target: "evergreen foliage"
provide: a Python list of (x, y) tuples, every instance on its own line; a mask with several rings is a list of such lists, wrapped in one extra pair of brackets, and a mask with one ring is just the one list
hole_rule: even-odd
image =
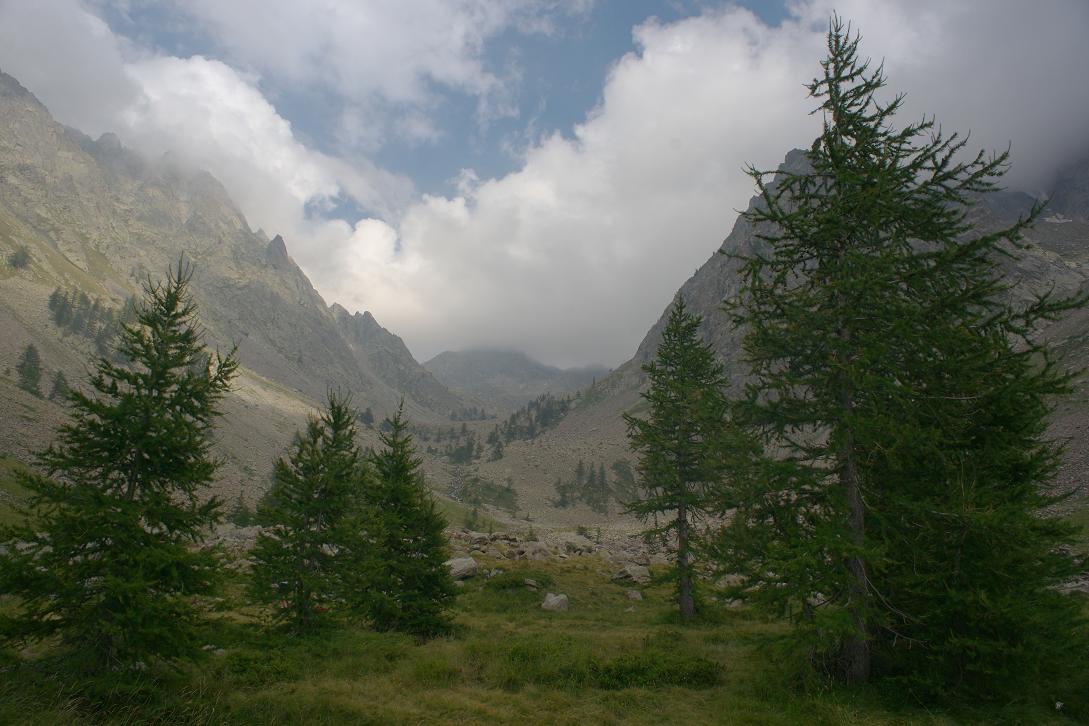
[(67, 400), (70, 389), (66, 376), (62, 370), (58, 369), (55, 373), (52, 379), (50, 391), (47, 397), (51, 400)]
[(217, 466), (210, 454), (212, 425), (218, 413), (217, 406), (238, 366), (233, 355), (205, 357), (195, 308), (187, 293), (191, 269), (181, 261), (162, 284), (147, 283), (136, 324), (124, 326), (117, 347), (132, 364), (123, 368), (104, 358), (97, 361), (86, 393), (75, 389), (69, 395), (72, 419), (58, 430), (57, 441), (37, 457), (46, 475), (20, 474), (21, 483), (30, 492), (24, 524), (4, 529), (0, 537), (0, 592), (18, 595), (19, 608), (3, 611), (0, 629), (6, 637), (22, 640), (57, 637), (95, 668), (133, 666), (150, 655), (173, 660), (194, 650), (195, 595), (209, 592), (217, 578), (217, 551), (200, 546), (208, 527), (219, 518), (219, 501), (204, 494)]
[(677, 556), (673, 574), (676, 580), (678, 603), (682, 620), (691, 620), (695, 614), (695, 569), (692, 556), (695, 524), (706, 515), (713, 502), (712, 494), (725, 486), (729, 445), (728, 401), (725, 394), (726, 381), (722, 367), (699, 335), (700, 317), (689, 313), (682, 299), (678, 297), (664, 329), (655, 360), (642, 366), (649, 379), (649, 389), (642, 394), (649, 406), (649, 418), (643, 419), (625, 415), (631, 446), (638, 454), (639, 496), (627, 504), (627, 511), (654, 524), (647, 535), (663, 538), (676, 537)]
[[(593, 511), (600, 514), (608, 514), (610, 501), (614, 495), (605, 470), (604, 463), (600, 463), (595, 467), (592, 461), (589, 465), (581, 458), (575, 467), (572, 477), (566, 480), (558, 476), (554, 485), (555, 497), (550, 500), (550, 505), (557, 508), (566, 508), (574, 506), (581, 502), (585, 504)], [(631, 475), (630, 466), (627, 473)]]
[(364, 586), (357, 588), (358, 594), (375, 627), (381, 630), (396, 630), (421, 635), (432, 635), (448, 631), (449, 621), (445, 612), (453, 602), (455, 588), (445, 562), (448, 557), (444, 519), (426, 487), (412, 440), (403, 417), (403, 403), (394, 418), (388, 420), (388, 430), (379, 434), (384, 448), (371, 455), (375, 478), (367, 493), (368, 504), (381, 516), (368, 527), (374, 546), (376, 563)]
[(973, 230), (966, 215), (974, 196), (994, 190), (1006, 168), (1007, 154), (964, 156), (965, 139), (942, 133), (929, 118), (897, 130), (890, 125), (903, 100), (877, 101), (885, 76), (858, 59), (859, 38), (833, 17), (822, 75), (808, 86), (825, 123), (808, 153), (808, 169), (771, 174), (751, 169), (761, 202), (747, 215), (763, 245), (744, 260), (741, 298), (731, 306), (753, 374), (741, 414), (769, 451), (737, 499), (737, 513), (718, 545), (725, 569), (745, 576), (739, 589), (765, 605), (794, 616), (815, 665), (851, 683), (874, 675), (900, 679), (917, 693), (999, 697), (1045, 684), (1063, 662), (1084, 662), (1085, 651), (1078, 605), (1054, 590), (1076, 567), (1063, 548), (1071, 528), (1040, 512), (1050, 500), (1041, 493), (1056, 468), (1058, 450), (1044, 438), (1051, 397), (1067, 391), (1070, 377), (1059, 368), (1050, 350), (1030, 337), (1037, 324), (1083, 302), (1043, 297), (1026, 306), (1012, 307), (998, 262), (1017, 255), (1016, 241), (1039, 209), (1009, 228), (984, 234)]
[(92, 300), (86, 293), (77, 290), (65, 291), (57, 287), (51, 294), (48, 301), (48, 308), (54, 324), (64, 332), (86, 338), (94, 344), (96, 353), (101, 356), (116, 354), (114, 341), (122, 325), (135, 323), (136, 302), (134, 298), (129, 298), (119, 311), (97, 299)]
[(17, 249), (8, 255), (7, 261), (10, 266), (15, 269), (23, 269), (29, 264), (30, 256), (28, 248), (24, 245), (20, 245)]
[(290, 458), (278, 460), (274, 467), (274, 483), (268, 495), (263, 499), (257, 517), (264, 527), (251, 552), (253, 563), (250, 593), (259, 602), (279, 605), (275, 616), (298, 632), (310, 630), (322, 612), (328, 611), (341, 596), (341, 581), (348, 564), (345, 547), (350, 536), (346, 522), (357, 519), (367, 475), (355, 438), (355, 414), (347, 398), (330, 392), (326, 409), (319, 418), (310, 417), (304, 431), (297, 433)]
[(17, 386), (22, 389), (36, 396), (41, 397), (40, 383), (43, 374), (40, 355), (37, 348), (32, 344), (28, 344), (16, 366), (16, 371), (18, 378)]

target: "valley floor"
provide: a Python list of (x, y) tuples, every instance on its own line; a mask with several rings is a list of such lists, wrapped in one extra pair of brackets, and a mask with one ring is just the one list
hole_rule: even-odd
[[(610, 581), (610, 566), (594, 555), (558, 562), (484, 561), (481, 573), (464, 582), (457, 602), (455, 635), (419, 644), (405, 636), (337, 626), (303, 639), (267, 630), (261, 614), (243, 603), (239, 588), (213, 604), (214, 615), (206, 630), (207, 647), (202, 659), (177, 671), (148, 671), (136, 686), (102, 678), (74, 685), (66, 664), (52, 660), (48, 651), (24, 653), (20, 661), (8, 652), (0, 666), (0, 724), (148, 723), (323, 724), (839, 724), (1068, 723), (1089, 701), (1071, 702), (1056, 712), (1054, 701), (968, 706), (951, 711), (925, 707), (879, 689), (803, 691), (791, 683), (779, 658), (785, 633), (783, 625), (760, 620), (745, 610), (723, 610), (699, 625), (681, 627), (673, 621), (669, 585), (660, 583), (639, 587), (642, 600), (631, 599), (630, 586)], [(547, 591), (569, 595), (567, 612), (546, 612), (539, 606)], [(540, 585), (536, 592), (525, 585), (526, 577)], [(496, 567), (505, 572), (488, 578)]]

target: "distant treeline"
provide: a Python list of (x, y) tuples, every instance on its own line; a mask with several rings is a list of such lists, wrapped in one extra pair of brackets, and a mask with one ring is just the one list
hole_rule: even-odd
[(97, 355), (107, 355), (111, 350), (113, 341), (123, 324), (130, 324), (136, 321), (135, 298), (130, 297), (119, 310), (104, 303), (98, 298), (92, 299), (84, 292), (75, 290), (67, 291), (57, 287), (49, 297), (48, 306), (53, 323), (64, 332), (81, 336), (93, 342)]
[(556, 496), (549, 503), (555, 508), (566, 508), (581, 503), (586, 505), (597, 513), (608, 514), (610, 501), (615, 501), (622, 504), (634, 498), (636, 494), (634, 474), (628, 461), (622, 459), (614, 461), (610, 468), (612, 475), (610, 479), (603, 462), (596, 464), (580, 459), (577, 464), (570, 478), (558, 477), (554, 485)]

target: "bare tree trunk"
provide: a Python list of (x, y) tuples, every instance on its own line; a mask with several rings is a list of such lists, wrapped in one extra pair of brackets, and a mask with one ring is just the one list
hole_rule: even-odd
[(687, 514), (685, 505), (682, 501), (678, 507), (677, 531), (678, 535), (678, 556), (677, 560), (678, 574), (678, 594), (681, 620), (686, 623), (694, 618), (695, 612), (689, 552), (688, 529)]
[[(863, 683), (869, 680), (871, 655), (865, 612), (868, 595), (868, 584), (865, 559), (856, 553), (846, 559), (850, 575), (850, 592), (847, 607), (854, 623), (854, 633), (846, 638), (841, 646), (845, 681), (852, 684)], [(853, 435), (849, 432), (841, 453), (842, 463), (840, 479), (849, 511), (849, 524), (852, 542), (858, 548), (863, 547), (865, 531), (864, 511), (855, 456)], [(849, 416), (853, 411), (853, 392), (848, 385), (843, 392), (842, 403), (844, 412)]]

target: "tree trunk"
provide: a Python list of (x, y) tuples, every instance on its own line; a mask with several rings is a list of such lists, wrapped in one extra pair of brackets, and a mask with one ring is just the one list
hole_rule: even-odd
[[(847, 558), (847, 564), (850, 575), (850, 592), (847, 607), (854, 623), (854, 633), (846, 638), (842, 645), (843, 676), (849, 685), (868, 681), (870, 673), (870, 646), (865, 613), (868, 595), (868, 583), (865, 560), (861, 555), (855, 554)], [(849, 510), (849, 525), (852, 543), (859, 548), (863, 547), (865, 531), (864, 512), (859, 483), (854, 447), (853, 434), (848, 431), (841, 454), (841, 466), (840, 481)], [(844, 390), (842, 399), (843, 411), (849, 416), (853, 411), (853, 393), (849, 385)]]
[(678, 574), (678, 595), (681, 620), (686, 623), (694, 618), (695, 611), (689, 555), (688, 530), (687, 514), (685, 505), (682, 501), (678, 507), (677, 531), (678, 535), (678, 556), (677, 560)]

